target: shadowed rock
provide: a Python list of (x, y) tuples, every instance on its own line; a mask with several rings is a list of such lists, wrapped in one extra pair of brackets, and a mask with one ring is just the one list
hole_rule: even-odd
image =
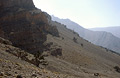
[[(39, 51), (43, 52), (44, 47), (43, 43), (46, 41), (47, 37), (46, 35), (49, 33), (55, 36), (59, 36), (59, 35), (58, 31), (56, 27), (50, 25), (51, 18), (50, 17), (47, 13), (43, 12), (35, 7), (32, 0), (0, 0), (0, 9), (1, 7), (0, 14), (0, 36), (5, 38), (6, 39), (10, 40), (13, 44), (14, 46), (19, 47), (24, 50), (29, 51), (31, 53), (33, 53)], [(52, 32), (51, 30), (52, 28)], [(55, 34), (54, 32), (55, 30)]]

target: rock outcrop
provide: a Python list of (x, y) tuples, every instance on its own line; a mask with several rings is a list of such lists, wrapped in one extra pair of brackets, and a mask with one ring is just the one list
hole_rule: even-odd
[[(28, 51), (32, 53), (35, 52), (40, 51), (42, 52), (44, 47), (43, 43), (45, 42), (47, 38), (46, 34), (48, 34), (49, 33), (54, 35), (55, 36), (59, 36), (58, 29), (53, 26), (50, 25), (51, 18), (50, 17), (47, 13), (43, 12), (35, 7), (32, 0), (0, 0), (0, 31), (0, 36), (5, 38), (9, 40), (13, 43), (14, 46), (19, 47), (24, 50)], [(55, 29), (52, 31), (48, 30), (50, 29)], [(51, 33), (55, 31), (55, 32), (57, 34)]]

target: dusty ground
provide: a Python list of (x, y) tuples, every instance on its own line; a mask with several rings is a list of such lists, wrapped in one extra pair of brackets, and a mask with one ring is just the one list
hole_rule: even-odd
[(52, 72), (42, 67), (39, 68), (27, 62), (26, 62), (15, 56), (14, 55), (7, 52), (5, 51), (9, 49), (7, 48), (11, 49), (15, 49), (13, 51), (17, 51), (18, 52), (16, 49), (19, 49), (12, 46), (8, 45), (1, 44), (0, 42), (0, 78), (18, 78), (16, 77), (20, 75), (22, 78), (75, 78), (75, 77), (67, 75), (68, 74), (61, 74), (57, 72)]
[[(65, 28), (64, 26), (57, 23), (54, 23), (54, 25), (56, 25), (60, 33), (60, 37), (54, 37), (50, 35), (48, 35), (48, 37), (47, 41), (50, 42), (54, 42), (54, 46), (56, 46), (56, 45), (61, 47), (63, 51), (62, 50), (63, 55), (60, 57), (55, 58), (51, 57), (48, 57), (49, 64), (48, 69), (52, 70), (53, 71), (58, 71), (64, 73), (65, 73), (76, 76), (84, 78), (95, 78), (97, 77), (93, 75), (96, 73), (99, 73), (99, 77), (98, 75), (97, 78), (118, 78), (120, 77), (120, 73), (116, 72), (114, 68), (116, 66), (120, 66), (120, 56), (105, 49), (98, 46), (94, 45), (78, 36), (75, 32), (72, 31)], [(73, 41), (74, 36), (77, 40), (77, 43)]]
[[(51, 56), (51, 55), (45, 58), (48, 62), (49, 63), (48, 66), (45, 67), (41, 66), (39, 68), (35, 66), (34, 65), (24, 61), (17, 57), (12, 54), (10, 54), (12, 53), (22, 52), (24, 52), (24, 51), (14, 47), (13, 46), (0, 43), (0, 78), (15, 78), (18, 76), (22, 76), (22, 78), (120, 78), (120, 73), (116, 72), (114, 68), (114, 66), (120, 66), (120, 61), (119, 63), (120, 57), (120, 56), (109, 51), (106, 51), (106, 49), (96, 46), (79, 37), (74, 33), (72, 31), (68, 30), (63, 26), (59, 27), (58, 25), (58, 28), (60, 33), (60, 37), (56, 37), (49, 35), (47, 37), (47, 42), (53, 42), (53, 45), (50, 47), (61, 47), (62, 49), (62, 56), (56, 56), (58, 57)], [(77, 43), (73, 41), (73, 37), (76, 37), (77, 39)], [(31, 53), (30, 55), (29, 53), (29, 58), (32, 57)], [(10, 50), (11, 53), (8, 52)], [(81, 45), (82, 44), (84, 45)], [(48, 52), (49, 54), (49, 51)]]
[[(47, 60), (48, 64), (49, 65), (45, 67), (41, 65), (40, 66), (39, 68), (34, 65), (20, 59), (12, 54), (10, 53), (15, 53), (24, 52), (24, 51), (14, 47), (10, 45), (5, 45), (7, 44), (0, 43), (0, 78), (17, 78), (17, 76), (22, 76), (22, 78), (120, 78), (120, 73), (116, 72), (114, 68), (115, 66), (119, 66), (120, 68), (120, 56), (116, 54), (106, 50), (106, 49), (96, 46), (81, 38), (76, 34), (72, 31), (67, 29), (63, 26), (61, 26), (57, 25), (60, 33), (60, 37), (55, 37), (48, 34), (47, 39), (48, 37), (47, 42), (53, 42), (53, 45), (50, 47), (53, 48), (59, 47), (62, 48), (62, 56), (57, 56), (57, 57), (49, 55), (49, 56), (45, 58)], [(77, 42), (74, 42), (73, 40), (74, 36), (77, 40)], [(32, 59), (32, 54), (28, 54), (30, 59), (31, 57)], [(47, 53), (49, 54), (49, 50)]]

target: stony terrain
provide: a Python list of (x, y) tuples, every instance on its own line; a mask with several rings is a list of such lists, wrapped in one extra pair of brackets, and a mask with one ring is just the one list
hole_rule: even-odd
[[(14, 54), (9, 53), (8, 50), (12, 50), (12, 53), (21, 52), (26, 52), (18, 48), (14, 47), (10, 44), (4, 44), (0, 39), (0, 78), (74, 78), (76, 77), (70, 76), (67, 74), (61, 74), (58, 72), (52, 72), (48, 70), (41, 66), (40, 68), (39, 66), (39, 68), (32, 64), (25, 61), (20, 58), (17, 58), (19, 57), (12, 55)], [(31, 55), (30, 53), (29, 55)]]
[[(0, 8), (2, 8), (2, 10), (0, 10), (0, 78), (119, 78), (120, 76), (120, 55), (117, 54), (105, 48), (96, 46), (80, 37), (77, 33), (71, 30), (67, 29), (65, 25), (59, 24), (61, 23), (51, 21), (51, 17), (46, 13), (34, 7), (32, 0), (20, 0), (11, 0), (3, 1), (5, 0), (0, 0)], [(7, 6), (4, 2), (8, 2)]]
[[(112, 52), (107, 49), (100, 47), (94, 45), (80, 37), (79, 36), (78, 34), (71, 30), (66, 29), (66, 27), (60, 23), (54, 22), (53, 24), (57, 26), (59, 33), (60, 31), (60, 36), (59, 38), (55, 37), (53, 37), (50, 35), (48, 35), (47, 40), (49, 42), (53, 42), (54, 44), (53, 46), (59, 45), (62, 49), (62, 56), (58, 56), (57, 59), (52, 57), (48, 57), (49, 64), (47, 68), (52, 71), (58, 71), (62, 73), (66, 73), (72, 75), (83, 78), (96, 78), (98, 77), (94, 76), (95, 73), (99, 73), (99, 74), (98, 78), (118, 78), (120, 77), (120, 73), (116, 72), (114, 68), (116, 66), (120, 66), (120, 61), (119, 63), (120, 57), (120, 56)], [(76, 40), (76, 41), (73, 40), (75, 36)]]

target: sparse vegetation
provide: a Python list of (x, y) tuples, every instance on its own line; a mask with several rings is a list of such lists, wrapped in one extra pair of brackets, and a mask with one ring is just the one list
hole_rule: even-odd
[(100, 47), (105, 49), (107, 52), (111, 52), (120, 56), (120, 53), (118, 52), (116, 52), (107, 48), (105, 48), (101, 46)]
[(99, 76), (99, 73), (94, 73), (94, 76)]
[(73, 34), (76, 34), (79, 38), (79, 34), (73, 30)]
[(62, 37), (62, 40), (64, 40), (64, 37)]
[(73, 40), (76, 44), (77, 42), (77, 38), (74, 37)]
[(82, 48), (83, 46), (83, 44), (81, 43)]
[(116, 72), (120, 73), (120, 67), (116, 66), (114, 68)]
[(18, 76), (15, 78), (24, 78), (20, 75), (16, 75)]
[(58, 56), (62, 56), (62, 49), (60, 48), (58, 48), (54, 50), (51, 52), (51, 55), (57, 57)]
[[(101, 48), (89, 43), (88, 43), (83, 39), (75, 32), (64, 27), (65, 25), (60, 24), (60, 25), (52, 21), (50, 16), (46, 13), (36, 8), (32, 7), (29, 8), (30, 5), (34, 7), (32, 0), (12, 0), (12, 3), (8, 0), (1, 0), (0, 3), (0, 9), (1, 7), (0, 15), (1, 13), (0, 31), (4, 31), (3, 35), (13, 43), (13, 45), (10, 43), (6, 41), (0, 40), (0, 78), (53, 78), (104, 78), (119, 78), (120, 76), (117, 72), (120, 72), (119, 63), (120, 57), (115, 54), (106, 52), (105, 49), (101, 49)], [(117, 65), (119, 66), (115, 66), (113, 69), (113, 65)]]

